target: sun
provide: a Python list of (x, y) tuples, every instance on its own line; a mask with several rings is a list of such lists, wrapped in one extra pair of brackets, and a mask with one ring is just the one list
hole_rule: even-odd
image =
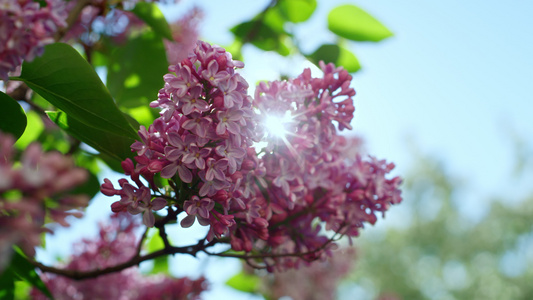
[(290, 111), (286, 111), (284, 115), (278, 114), (271, 114), (267, 115), (264, 119), (264, 125), (269, 137), (274, 138), (285, 140), (287, 135), (287, 134), (291, 133), (287, 129), (291, 122), (293, 123), (292, 115), (291, 115)]

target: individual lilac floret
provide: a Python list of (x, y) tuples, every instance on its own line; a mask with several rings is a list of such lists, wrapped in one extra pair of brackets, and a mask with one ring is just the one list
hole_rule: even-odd
[(143, 223), (148, 227), (153, 227), (155, 223), (155, 217), (152, 211), (157, 211), (162, 209), (167, 206), (167, 201), (160, 197), (153, 199), (149, 188), (148, 188), (141, 183), (138, 189), (129, 183), (124, 179), (119, 180), (120, 189), (115, 189), (112, 184), (108, 179), (104, 179), (104, 184), (102, 184), (101, 189), (102, 193), (108, 196), (118, 195), (122, 198), (111, 205), (112, 211), (116, 213), (126, 211), (133, 215), (143, 213)]

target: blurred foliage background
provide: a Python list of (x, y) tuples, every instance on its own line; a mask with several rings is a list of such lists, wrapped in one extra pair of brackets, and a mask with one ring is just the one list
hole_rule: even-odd
[[(486, 198), (482, 205), (489, 205), (487, 213), (478, 221), (468, 217), (461, 210), (463, 191), (469, 188), (468, 183), (457, 178), (446, 170), (446, 165), (432, 156), (419, 156), (410, 173), (405, 176), (402, 224), (378, 229), (367, 229), (356, 242), (358, 257), (355, 263), (354, 271), (346, 280), (341, 289), (340, 299), (345, 299), (348, 294), (356, 294), (363, 299), (533, 299), (533, 191), (519, 201), (510, 204), (505, 197)], [(391, 214), (401, 213), (392, 209)]]

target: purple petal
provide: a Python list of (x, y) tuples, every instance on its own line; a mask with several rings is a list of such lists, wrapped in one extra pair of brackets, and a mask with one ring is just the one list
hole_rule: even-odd
[(152, 210), (156, 210), (155, 211), (159, 210), (163, 208), (167, 205), (167, 201), (165, 199), (161, 198), (157, 198), (152, 201)]
[(194, 215), (187, 215), (180, 223), (180, 224), (183, 228), (187, 228), (191, 227), (194, 223), (195, 219), (196, 219)]
[(143, 217), (143, 223), (148, 227), (153, 227), (155, 223), (155, 218), (152, 212), (148, 210), (144, 212)]

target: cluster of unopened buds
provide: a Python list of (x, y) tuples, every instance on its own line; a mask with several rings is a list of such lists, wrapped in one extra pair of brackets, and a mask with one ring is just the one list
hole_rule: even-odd
[[(323, 78), (313, 78), (308, 68), (294, 80), (262, 83), (257, 86), (254, 99), (247, 95), (248, 84), (235, 70), (244, 64), (232, 59), (231, 55), (222, 48), (199, 41), (193, 52), (180, 63), (169, 67), (170, 73), (164, 76), (165, 85), (151, 106), (161, 108), (161, 114), (148, 129), (140, 127), (140, 140), (132, 145), (132, 150), (136, 151), (135, 163), (128, 159), (122, 163), (123, 169), (133, 182), (121, 178), (118, 189), (107, 178), (100, 189), (107, 196), (119, 195), (121, 199), (111, 205), (114, 212), (127, 211), (133, 214), (144, 213), (144, 225), (153, 226), (156, 220), (153, 212), (167, 207), (169, 213), (185, 213), (180, 226), (189, 227), (197, 220), (201, 225), (209, 226), (207, 241), (216, 239), (229, 241), (233, 250), (242, 251), (264, 257), (263, 263), (268, 269), (297, 267), (301, 261), (311, 261), (324, 257), (336, 236), (355, 237), (366, 222), (372, 224), (377, 221), (376, 212), (386, 212), (390, 205), (401, 202), (399, 186), (401, 182), (399, 177), (385, 178), (395, 165), (370, 157), (364, 159), (356, 149), (361, 141), (339, 136), (337, 130), (350, 129), (354, 110), (352, 97), (356, 93), (350, 86), (352, 77), (343, 69), (321, 63)], [(320, 224), (335, 235), (328, 237), (321, 228)]]
[(50, 228), (43, 227), (46, 217), (63, 226), (68, 226), (67, 217), (72, 216), (81, 217), (81, 212), (73, 210), (87, 206), (90, 198), (85, 195), (68, 193), (76, 187), (84, 183), (88, 177), (87, 171), (83, 169), (74, 167), (73, 159), (55, 151), (43, 153), (40, 145), (35, 143), (28, 146), (22, 154), (19, 162), (13, 161), (18, 154), (14, 146), (15, 139), (11, 136), (0, 132), (0, 272), (11, 255), (12, 245), (19, 245), (27, 254), (34, 255), (34, 247), (41, 244), (41, 233), (46, 232), (51, 232)]

